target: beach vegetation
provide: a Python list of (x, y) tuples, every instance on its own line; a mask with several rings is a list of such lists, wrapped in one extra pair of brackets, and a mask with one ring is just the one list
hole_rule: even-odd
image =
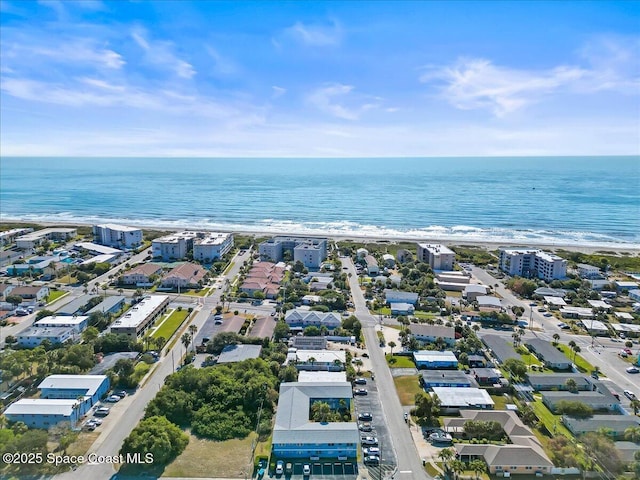
[(527, 279), (520, 277), (514, 277), (507, 280), (506, 284), (507, 288), (508, 288), (518, 295), (525, 298), (531, 298), (538, 287), (538, 285), (535, 281)]
[(498, 261), (498, 257), (491, 252), (482, 247), (474, 246), (465, 245), (461, 246), (452, 246), (451, 248), (456, 254), (456, 258), (458, 262), (469, 263), (479, 266), (483, 266), (492, 265), (497, 267)]
[(155, 466), (165, 465), (182, 453), (188, 444), (189, 438), (180, 428), (162, 416), (152, 416), (142, 420), (139, 425), (135, 427), (131, 433), (125, 440), (119, 453), (125, 455), (139, 453), (143, 459), (145, 455), (149, 453), (153, 455), (153, 462)]

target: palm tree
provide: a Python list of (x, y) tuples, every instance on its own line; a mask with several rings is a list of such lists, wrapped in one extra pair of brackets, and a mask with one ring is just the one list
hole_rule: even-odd
[(181, 341), (185, 348), (185, 354), (187, 350), (189, 345), (190, 344), (192, 339), (191, 335), (187, 332), (185, 332), (181, 337)]
[(458, 478), (460, 473), (464, 471), (465, 469), (465, 464), (461, 461), (457, 459), (454, 460), (450, 462), (450, 468), (453, 472), (455, 477)]
[(469, 465), (471, 469), (474, 473), (477, 479), (479, 475), (485, 473), (487, 470), (486, 463), (482, 460), (478, 459), (474, 459), (476, 460), (471, 461)]
[(558, 333), (554, 333), (553, 336), (554, 341), (554, 345), (557, 345), (560, 338), (560, 335)]
[(640, 426), (636, 426), (634, 427), (628, 427), (624, 432), (624, 438), (629, 441), (631, 441), (635, 443), (640, 443)]
[(162, 349), (166, 342), (166, 340), (164, 337), (160, 336), (155, 338), (155, 343), (158, 350), (162, 350)]
[(573, 358), (573, 362), (575, 363), (576, 354), (580, 352), (581, 350), (581, 348), (577, 345), (576, 344), (573, 348), (573, 353), (574, 351)]
[(397, 346), (397, 344), (395, 342), (391, 341), (388, 344), (388, 346), (390, 347), (391, 357), (393, 354), (393, 348)]
[(637, 415), (638, 411), (640, 411), (640, 400), (638, 399), (632, 399), (630, 403), (630, 407), (633, 409), (634, 415)]
[[(198, 328), (196, 325), (192, 324), (190, 326), (189, 324), (188, 330), (191, 335), (192, 340), (195, 341), (195, 335), (198, 329)], [(196, 346), (192, 345), (194, 351), (195, 351), (195, 347)]]
[(438, 457), (443, 463), (444, 468), (445, 466), (445, 470), (449, 470), (449, 463), (455, 456), (455, 454), (452, 448), (444, 448), (438, 453)]
[(569, 348), (570, 346), (573, 350), (573, 346), (574, 347), (577, 345), (575, 341), (573, 340), (572, 340), (568, 342)]
[(477, 333), (480, 329), (480, 326), (478, 324), (474, 324), (472, 327), (473, 331)]
[(568, 391), (573, 392), (577, 392), (577, 382), (572, 378), (570, 378), (566, 380), (565, 385)]

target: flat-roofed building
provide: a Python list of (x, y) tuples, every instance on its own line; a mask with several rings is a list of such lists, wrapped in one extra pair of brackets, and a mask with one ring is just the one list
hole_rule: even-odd
[(325, 371), (341, 371), (345, 369), (346, 356), (344, 351), (326, 350), (299, 350), (295, 351), (290, 351), (287, 356), (287, 363), (293, 363), (298, 370)]
[(593, 308), (603, 309), (607, 311), (611, 310), (613, 307), (609, 304), (606, 302), (602, 300), (588, 300), (589, 305)]
[(433, 270), (439, 270), (452, 271), (455, 260), (455, 252), (443, 245), (438, 244), (417, 243), (417, 256), (418, 260), (429, 264)]
[(588, 331), (590, 335), (608, 335), (609, 331), (606, 324), (598, 320), (583, 319), (578, 322), (580, 324)]
[(185, 231), (183, 232), (178, 232), (157, 238), (152, 241), (152, 254), (153, 258), (161, 258), (165, 261), (174, 260), (180, 260), (186, 257), (187, 253), (193, 249), (194, 240), (198, 237), (198, 233), (193, 231)]
[(138, 228), (114, 224), (103, 224), (93, 226), (94, 241), (99, 244), (122, 249), (134, 249), (142, 245), (143, 241), (143, 234), (142, 230)]
[(302, 336), (294, 335), (289, 341), (290, 346), (299, 350), (325, 350), (327, 346), (327, 341), (326, 337), (322, 336)]
[(29, 233), (16, 238), (16, 246), (21, 249), (31, 249), (43, 242), (45, 240), (64, 241), (73, 238), (77, 236), (77, 229), (73, 228), (46, 228), (44, 229)]
[(561, 352), (554, 347), (548, 342), (541, 339), (535, 338), (533, 339), (529, 339), (525, 341), (525, 345), (531, 352), (535, 353), (536, 357), (545, 364), (548, 368), (562, 370), (567, 370), (571, 368), (571, 361)]
[(90, 242), (77, 242), (72, 249), (87, 252), (97, 255), (110, 255), (117, 256), (123, 254), (122, 250), (111, 247)]
[(75, 333), (80, 333), (87, 328), (89, 316), (59, 316), (48, 316), (34, 322), (33, 326), (41, 328), (68, 327), (74, 329)]
[(578, 275), (582, 278), (592, 278), (600, 276), (600, 268), (592, 265), (586, 264), (577, 264), (576, 268)]
[(457, 370), (428, 370), (421, 373), (420, 382), (426, 390), (432, 389), (434, 387), (451, 387), (468, 388), (473, 386), (477, 386), (470, 376), (466, 375), (463, 371)]
[(298, 382), (304, 383), (305, 382), (315, 382), (313, 383), (322, 382), (347, 382), (347, 376), (345, 371), (299, 371), (298, 374)]
[(408, 303), (404, 303), (398, 302), (390, 304), (390, 311), (391, 315), (410, 315), (414, 313), (415, 309), (414, 305)]
[(422, 350), (418, 351), (414, 351), (413, 354), (414, 361), (418, 369), (433, 369), (458, 368), (458, 361), (454, 353), (450, 351), (441, 351)]
[(501, 309), (502, 305), (500, 299), (496, 297), (492, 296), (482, 295), (478, 295), (475, 300), (478, 306), (478, 307), (482, 308)]
[(448, 345), (451, 346), (455, 343), (455, 329), (456, 328), (438, 325), (414, 324), (410, 324), (409, 329), (411, 334), (418, 342), (425, 343), (433, 343), (440, 338)]
[(13, 229), (7, 230), (0, 232), (0, 245), (4, 246), (13, 242), (18, 236), (24, 235), (33, 231), (33, 228), (17, 228)]
[(80, 403), (79, 407), (82, 414), (86, 413), (90, 408), (98, 403), (102, 397), (106, 395), (110, 387), (110, 383), (109, 378), (105, 375), (50, 375), (43, 380), (38, 386), (40, 393), (40, 398), (53, 399), (69, 399), (78, 400)]
[(169, 296), (165, 295), (151, 295), (143, 298), (143, 300), (133, 306), (123, 315), (113, 322), (110, 328), (111, 333), (120, 334), (125, 334), (134, 339), (146, 331), (166, 310), (169, 300)]
[(294, 261), (301, 261), (305, 267), (312, 269), (319, 269), (327, 254), (327, 239), (325, 238), (276, 236), (259, 244), (258, 251), (261, 259), (275, 262), (279, 262), (283, 260), (283, 256), (286, 251), (290, 252)]
[(464, 388), (456, 387), (432, 387), (433, 393), (440, 401), (441, 410), (446, 413), (458, 412), (462, 409), (493, 409), (495, 404), (487, 391), (485, 390), (473, 387)]
[(272, 439), (272, 453), (274, 459), (290, 459), (294, 458), (305, 459), (315, 458), (320, 459), (332, 459), (345, 458), (355, 461), (357, 456), (360, 437), (356, 422), (315, 422), (310, 417), (311, 408), (314, 403), (319, 401), (328, 403), (332, 409), (337, 409), (344, 404), (348, 410), (352, 402), (352, 385), (348, 382), (291, 382), (281, 384), (278, 405)]
[(553, 310), (557, 310), (559, 309), (567, 306), (567, 304), (564, 299), (560, 297), (550, 296), (545, 296), (544, 299), (544, 303), (548, 305), (549, 309)]
[(173, 289), (184, 288), (194, 288), (201, 287), (207, 275), (208, 271), (199, 265), (188, 262), (178, 265), (168, 272), (162, 280), (161, 284), (163, 288), (169, 288)]
[(520, 276), (528, 278), (534, 277), (543, 279), (547, 281), (565, 278), (566, 276), (567, 261), (556, 255), (538, 249), (522, 248), (500, 248), (500, 258), (499, 265), (501, 270), (513, 276)]
[(52, 345), (57, 345), (65, 343), (68, 340), (75, 341), (79, 336), (75, 329), (70, 327), (40, 327), (32, 326), (16, 335), (18, 345), (25, 348), (34, 348), (40, 345), (43, 341), (47, 340)]
[(467, 302), (472, 302), (476, 300), (478, 296), (485, 296), (488, 291), (488, 287), (484, 285), (474, 284), (470, 284), (465, 286), (463, 293), (463, 298), (466, 298)]
[(250, 359), (254, 359), (259, 357), (262, 349), (262, 345), (236, 344), (228, 345), (224, 347), (217, 361), (218, 364), (229, 363), (234, 363)]
[(592, 318), (594, 315), (592, 308), (581, 307), (567, 306), (560, 309), (560, 313), (564, 318), (583, 319)]
[(67, 399), (21, 399), (8, 406), (3, 415), (10, 421), (15, 422), (23, 422), (28, 428), (47, 429), (59, 424), (66, 424), (72, 429), (76, 428), (82, 414), (77, 407), (79, 403), (77, 400)]
[(615, 287), (619, 291), (625, 290), (630, 291), (636, 289), (638, 289), (638, 285), (639, 286), (637, 282), (629, 281), (625, 281), (619, 280), (614, 282)]
[(229, 233), (213, 232), (205, 232), (204, 237), (202, 238), (196, 238), (193, 243), (193, 258), (196, 260), (207, 263), (219, 259), (231, 250), (234, 244), (234, 239), (233, 235)]

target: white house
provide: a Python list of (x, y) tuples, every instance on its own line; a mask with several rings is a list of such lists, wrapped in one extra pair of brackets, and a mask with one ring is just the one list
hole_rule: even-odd
[(285, 316), (285, 322), (292, 328), (299, 328), (303, 329), (309, 326), (315, 326), (319, 328), (323, 326), (330, 330), (340, 327), (342, 323), (340, 316), (333, 312), (306, 311), (298, 309), (288, 310)]
[(396, 290), (389, 289), (385, 289), (384, 292), (385, 298), (385, 302), (389, 304), (398, 303), (409, 303), (415, 305), (418, 301), (418, 294), (413, 292), (407, 292)]
[(367, 266), (367, 271), (369, 275), (378, 275), (380, 270), (379, 271), (379, 266), (377, 261), (372, 255), (368, 255), (365, 257), (365, 261)]
[(434, 343), (438, 338), (442, 338), (447, 345), (452, 346), (455, 342), (455, 328), (451, 327), (435, 325), (415, 324), (411, 324), (409, 327), (411, 334), (417, 341), (424, 343)]

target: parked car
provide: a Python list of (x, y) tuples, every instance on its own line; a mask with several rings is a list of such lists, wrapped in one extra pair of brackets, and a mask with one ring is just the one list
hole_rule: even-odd
[(308, 477), (311, 473), (311, 469), (309, 464), (304, 464), (303, 467), (303, 476)]
[(628, 390), (624, 390), (624, 395), (631, 400), (635, 399), (636, 397), (636, 395), (632, 392)]
[(624, 350), (620, 350), (618, 354), (619, 356), (623, 358), (627, 358), (628, 356), (627, 352)]
[(367, 383), (367, 382), (366, 378), (359, 377), (354, 380), (354, 384), (362, 385), (366, 385)]
[(101, 407), (97, 409), (96, 410), (94, 413), (95, 416), (105, 416), (109, 415), (110, 411), (110, 409), (106, 407)]
[(378, 444), (378, 440), (376, 437), (368, 436), (364, 436), (366, 437), (361, 437), (361, 441), (362, 445), (373, 446), (377, 446)]
[(366, 421), (368, 422), (373, 420), (373, 417), (371, 413), (367, 412), (363, 412), (358, 415), (358, 421)]
[(122, 390), (121, 391), (117, 391), (112, 394), (119, 397), (121, 398), (121, 399), (127, 396), (127, 392)]
[(293, 470), (293, 466), (292, 463), (287, 462), (285, 468), (285, 474), (289, 475), (292, 474)]
[(363, 455), (368, 456), (374, 456), (372, 455), (379, 456), (380, 454), (380, 449), (377, 447), (370, 447), (366, 448), (363, 448)]
[(640, 373), (640, 369), (634, 366), (630, 366), (632, 367), (628, 367), (626, 370), (627, 373), (634, 374)]
[(630, 348), (625, 348), (623, 349), (628, 355), (632, 355), (632, 352)]
[(380, 461), (380, 460), (379, 456), (374, 456), (368, 456), (364, 457), (364, 464), (367, 465), (379, 465)]
[(353, 395), (358, 395), (363, 396), (368, 394), (368, 392), (366, 389), (362, 388), (357, 388), (359, 389), (355, 389), (353, 393), (355, 394)]
[(371, 432), (372, 430), (373, 429), (371, 424), (367, 422), (365, 423), (360, 423), (358, 426), (359, 430), (365, 432)]
[(369, 357), (368, 353), (363, 353), (361, 356), (364, 358), (369, 358)]
[(276, 462), (275, 474), (278, 475), (282, 475), (284, 472), (284, 462), (281, 460), (280, 460)]
[(117, 395), (112, 395), (103, 400), (110, 403), (116, 403), (120, 401), (121, 399), (121, 397)]

